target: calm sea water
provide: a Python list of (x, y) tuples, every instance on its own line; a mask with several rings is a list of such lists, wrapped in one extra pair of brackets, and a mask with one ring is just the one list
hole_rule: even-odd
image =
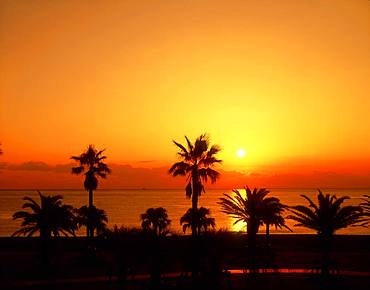
[[(94, 193), (94, 202), (96, 206), (105, 210), (108, 215), (110, 228), (115, 224), (130, 227), (140, 227), (140, 214), (150, 207), (157, 207), (161, 206), (167, 209), (169, 216), (172, 221), (171, 226), (171, 230), (180, 234), (181, 230), (179, 222), (180, 218), (191, 205), (190, 200), (185, 197), (184, 191), (180, 189), (170, 190), (128, 190), (125, 189), (121, 190), (99, 190)], [(10, 236), (19, 226), (19, 222), (12, 220), (12, 215), (15, 211), (20, 210), (23, 203), (22, 197), (29, 196), (38, 200), (38, 195), (36, 191), (26, 190), (0, 190), (0, 236)], [(200, 197), (199, 204), (211, 209), (211, 214), (216, 219), (217, 229), (221, 228), (238, 231), (245, 230), (245, 226), (241, 223), (234, 226), (233, 220), (226, 215), (220, 212), (220, 207), (217, 203), (222, 194), (229, 191), (223, 190), (209, 190)], [(316, 190), (310, 189), (272, 189), (270, 195), (278, 197), (284, 203), (288, 205), (305, 204), (305, 200), (298, 195), (303, 194), (315, 198)], [(44, 190), (44, 194), (59, 194), (63, 195), (65, 203), (78, 207), (87, 204), (87, 193), (82, 190)], [(339, 196), (346, 195), (352, 198), (344, 203), (346, 204), (357, 204), (361, 202), (361, 197), (365, 194), (370, 195), (370, 189), (335, 189), (331, 190), (323, 190), (327, 193), (333, 193)], [(370, 229), (361, 227), (353, 227), (337, 232), (343, 234), (370, 234)], [(293, 229), (294, 233), (313, 233), (305, 228), (297, 227), (293, 227), (294, 222), (288, 220), (288, 225)], [(272, 233), (291, 233), (286, 230), (278, 230), (272, 229)], [(263, 227), (260, 231), (264, 231)], [(80, 234), (84, 234), (83, 230)]]

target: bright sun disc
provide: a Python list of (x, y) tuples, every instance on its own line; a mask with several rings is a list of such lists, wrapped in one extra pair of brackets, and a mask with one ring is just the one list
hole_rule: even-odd
[(244, 149), (238, 149), (236, 153), (239, 158), (241, 158), (245, 157), (246, 153)]

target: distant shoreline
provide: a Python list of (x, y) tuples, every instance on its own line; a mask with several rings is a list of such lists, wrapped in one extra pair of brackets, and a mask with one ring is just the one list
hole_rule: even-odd
[[(16, 189), (0, 188), (0, 191), (87, 191), (82, 188), (22, 188)], [(105, 188), (103, 187), (96, 190), (97, 191), (105, 191), (128, 190), (184, 190), (184, 187), (168, 188), (161, 188), (139, 187), (115, 188)], [(264, 187), (271, 191), (274, 190), (317, 190), (317, 187)], [(370, 190), (370, 187), (318, 187), (322, 190)], [(206, 190), (226, 190), (241, 189), (239, 188), (216, 188), (212, 187), (205, 190)]]

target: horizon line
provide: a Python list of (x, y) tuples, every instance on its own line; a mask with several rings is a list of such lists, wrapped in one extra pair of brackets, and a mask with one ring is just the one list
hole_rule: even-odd
[[(370, 187), (295, 187), (297, 186), (269, 187), (260, 186), (256, 188), (264, 188), (268, 190), (290, 189), (305, 190), (316, 190), (320, 189), (331, 190), (348, 190), (352, 189), (359, 190), (370, 190)], [(0, 188), (0, 191), (49, 191), (53, 190), (58, 191), (86, 191), (85, 189), (77, 188)], [(184, 187), (168, 187), (158, 188), (152, 187), (154, 188), (148, 187), (121, 187), (117, 188), (101, 188), (94, 191), (99, 191), (103, 190), (107, 191), (122, 190), (180, 190), (184, 190)], [(208, 188), (208, 190), (235, 190), (244, 189), (244, 187), (236, 188), (227, 188), (221, 187), (223, 188)], [(253, 186), (249, 188), (254, 188)]]

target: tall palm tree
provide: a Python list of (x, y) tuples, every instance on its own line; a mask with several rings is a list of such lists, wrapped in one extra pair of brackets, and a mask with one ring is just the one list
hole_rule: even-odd
[(318, 203), (316, 204), (308, 197), (305, 195), (301, 195), (309, 204), (309, 206), (298, 205), (290, 208), (290, 210), (293, 214), (286, 217), (299, 223), (294, 226), (302, 226), (316, 231), (320, 239), (322, 254), (322, 274), (326, 275), (329, 274), (329, 257), (331, 246), (333, 236), (337, 230), (352, 226), (362, 221), (362, 209), (358, 206), (342, 206), (342, 202), (350, 198), (346, 196), (338, 198), (334, 195), (326, 194), (325, 196), (319, 189), (317, 197)]
[(76, 220), (79, 227), (84, 226), (86, 226), (86, 229), (91, 231), (91, 235), (94, 236), (95, 231), (97, 235), (103, 234), (105, 231), (107, 227), (108, 219), (106, 212), (104, 210), (96, 208), (95, 206), (90, 207), (84, 206), (82, 206), (82, 207), (76, 210)]
[[(198, 206), (198, 200), (201, 193), (205, 191), (204, 185), (209, 179), (211, 183), (215, 183), (221, 174), (214, 169), (215, 165), (223, 162), (215, 156), (220, 152), (220, 147), (217, 145), (210, 146), (209, 137), (205, 134), (198, 137), (193, 144), (186, 135), (185, 138), (188, 145), (185, 146), (175, 141), (172, 142), (179, 148), (178, 156), (181, 158), (181, 161), (174, 163), (168, 172), (175, 177), (180, 175), (181, 176), (187, 176), (187, 184), (185, 188), (186, 197), (191, 198), (192, 200), (192, 208), (194, 213), (197, 212)], [(196, 235), (196, 228), (192, 226), (192, 233), (195, 238)]]
[(48, 240), (52, 235), (57, 237), (61, 234), (66, 236), (69, 234), (74, 236), (75, 234), (76, 226), (75, 217), (73, 213), (73, 207), (62, 203), (62, 195), (54, 195), (46, 196), (39, 192), (38, 192), (40, 199), (40, 203), (38, 203), (33, 199), (29, 197), (24, 197), (25, 202), (22, 207), (24, 209), (28, 209), (31, 211), (18, 211), (13, 214), (13, 220), (22, 220), (21, 227), (20, 229), (14, 232), (12, 236), (17, 236), (21, 235), (28, 236), (32, 236), (39, 231), (41, 239)]
[(213, 227), (211, 228), (215, 228), (215, 219), (211, 217), (209, 217), (210, 213), (210, 210), (206, 208), (202, 207), (198, 208), (194, 213), (192, 208), (189, 208), (185, 214), (181, 217), (180, 221), (180, 225), (182, 225), (184, 233), (185, 233), (188, 228), (192, 228), (191, 229), (195, 228), (196, 230), (196, 235), (198, 236), (203, 232), (207, 232), (208, 228)]
[(144, 230), (153, 232), (155, 236), (164, 236), (169, 233), (168, 232), (168, 228), (171, 222), (168, 218), (167, 210), (162, 207), (158, 207), (160, 208), (151, 208), (147, 209), (147, 211), (140, 216), (142, 222), (141, 225)]
[[(79, 166), (72, 168), (72, 173), (77, 175), (83, 173), (85, 176), (84, 183), (84, 187), (89, 193), (89, 201), (88, 205), (91, 209), (93, 206), (93, 191), (97, 189), (98, 185), (98, 177), (105, 178), (111, 172), (108, 166), (102, 161), (108, 157), (102, 155), (105, 150), (98, 151), (93, 145), (89, 145), (85, 152), (78, 156), (72, 156), (71, 159), (78, 162)], [(94, 233), (94, 230), (88, 227), (87, 230), (87, 236), (93, 237)]]
[[(259, 189), (254, 187), (253, 192), (248, 186), (244, 188), (246, 195), (244, 199), (239, 190), (233, 190), (234, 195), (228, 194), (224, 194), (224, 198), (220, 198), (221, 211), (229, 215), (233, 218), (236, 219), (234, 224), (241, 222), (247, 223), (247, 235), (249, 248), (254, 249), (256, 245), (256, 235), (258, 232), (260, 225), (262, 225), (264, 221), (269, 225), (279, 221), (275, 220), (276, 216), (280, 216), (283, 206), (280, 203), (279, 199), (274, 197), (266, 197), (270, 192), (264, 188)], [(285, 224), (282, 219), (278, 224), (282, 226)], [(271, 217), (275, 215), (275, 218)]]

